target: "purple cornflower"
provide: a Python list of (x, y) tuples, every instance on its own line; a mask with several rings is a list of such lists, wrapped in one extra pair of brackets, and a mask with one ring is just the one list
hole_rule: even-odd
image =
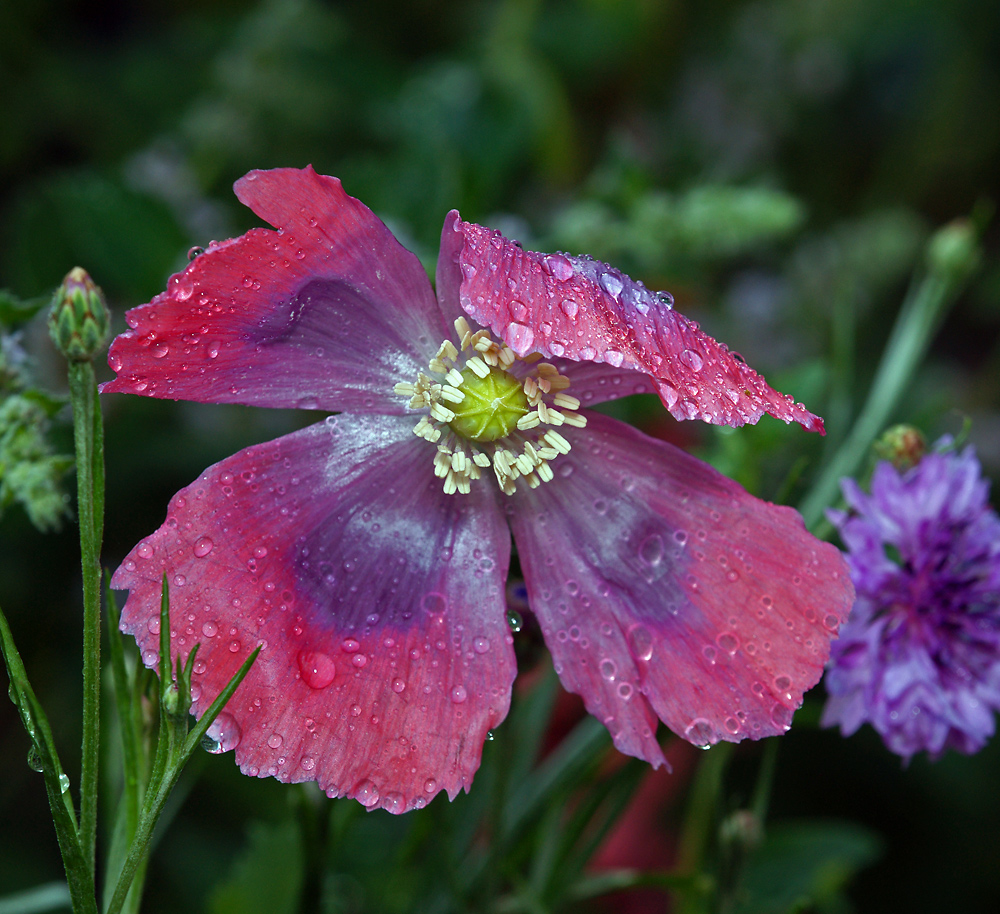
[(851, 512), (829, 512), (848, 550), (848, 560), (858, 599), (832, 653), (826, 682), (830, 697), (823, 716), (823, 725), (839, 725), (845, 737), (868, 721), (892, 751), (907, 759), (923, 749), (936, 759), (949, 747), (970, 754), (980, 749), (995, 731), (994, 712), (1000, 705), (1000, 520), (988, 504), (988, 481), (981, 478), (980, 466), (970, 446), (959, 454), (942, 452), (952, 442), (946, 437), (915, 466), (901, 474), (888, 461), (877, 464), (868, 496), (849, 478), (841, 484)]

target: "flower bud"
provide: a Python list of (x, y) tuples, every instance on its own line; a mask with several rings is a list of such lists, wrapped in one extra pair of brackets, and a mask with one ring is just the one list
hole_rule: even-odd
[(976, 228), (969, 219), (956, 219), (938, 230), (931, 238), (928, 247), (928, 263), (933, 271), (961, 280), (974, 270), (978, 264), (980, 255)]
[(923, 456), (926, 450), (926, 442), (920, 431), (912, 426), (901, 424), (889, 428), (874, 444), (874, 449), (879, 459), (889, 461), (899, 471), (904, 471), (917, 464)]
[(104, 346), (109, 330), (109, 314), (102, 292), (84, 269), (77, 267), (70, 271), (55, 294), (48, 322), (51, 336), (57, 348), (69, 361), (89, 361)]

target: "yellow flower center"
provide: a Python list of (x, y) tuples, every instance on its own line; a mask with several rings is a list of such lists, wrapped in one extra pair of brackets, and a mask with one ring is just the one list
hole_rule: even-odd
[(480, 377), (470, 368), (465, 368), (459, 388), (465, 395), (463, 401), (451, 407), (456, 416), (447, 425), (462, 438), (478, 442), (491, 442), (508, 436), (516, 426), (519, 419), (530, 411), (528, 401), (520, 381), (502, 369), (492, 368), (485, 378)]
[[(488, 330), (472, 331), (464, 317), (454, 322), (459, 346), (446, 339), (428, 364), (429, 375), (421, 371), (413, 382), (396, 383), (394, 393), (408, 398), (410, 409), (427, 409), (414, 428), (415, 435), (438, 447), (433, 463), (435, 475), (442, 479), (445, 494), (470, 493), (472, 482), (480, 478), (482, 469), (491, 467), (504, 494), (514, 494), (518, 480), (533, 488), (554, 478), (549, 462), (570, 452), (570, 442), (555, 429), (561, 426), (585, 428), (587, 418), (577, 412), (581, 402), (566, 392), (570, 381), (551, 364), (540, 362), (537, 352), (520, 359), (511, 349), (492, 340)], [(509, 370), (519, 361), (534, 367), (520, 378)]]

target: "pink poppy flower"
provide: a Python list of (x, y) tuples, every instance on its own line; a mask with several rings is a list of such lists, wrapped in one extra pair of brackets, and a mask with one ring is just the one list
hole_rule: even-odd
[(736, 425), (769, 413), (821, 430), (820, 420), (767, 386), (757, 374), (637, 282), (591, 259), (529, 253), (496, 233), (449, 214), (444, 225), (435, 294), (420, 263), (363, 204), (344, 193), (339, 181), (307, 168), (252, 172), (236, 183), (237, 197), (275, 227), (209, 246), (151, 302), (132, 311), (108, 358), (117, 377), (102, 390), (173, 399), (317, 409), (340, 414), (217, 463), (171, 500), (164, 525), (133, 548), (113, 577), (113, 587), (129, 590), (121, 627), (136, 638), (147, 666), (157, 664), (157, 618), (162, 576), (171, 581), (172, 648), (183, 655), (200, 643), (193, 679), (193, 711), (200, 715), (256, 644), (263, 646), (257, 662), (211, 731), (221, 750), (231, 749), (245, 774), (317, 782), (328, 794), (399, 812), (424, 805), (442, 789), (452, 798), (472, 781), (486, 736), (507, 714), (516, 664), (503, 599), (514, 537), (530, 600), (562, 681), (607, 726), (619, 750), (662, 765), (658, 720), (697, 745), (783, 733), (805, 690), (816, 683), (853, 594), (840, 553), (808, 535), (795, 511), (758, 500), (702, 462), (584, 406), (655, 389), (675, 416)]

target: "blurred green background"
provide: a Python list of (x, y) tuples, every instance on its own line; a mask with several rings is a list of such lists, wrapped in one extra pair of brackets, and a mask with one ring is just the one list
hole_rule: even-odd
[[(908, 284), (921, 273), (924, 244), (933, 228), (973, 212), (983, 224), (1000, 194), (1000, 8), (994, 0), (675, 0), (343, 0), (146, 0), (21, 0), (0, 5), (0, 286), (22, 299), (49, 293), (73, 265), (83, 265), (107, 293), (120, 332), (125, 309), (150, 299), (187, 260), (188, 248), (241, 233), (255, 222), (230, 193), (233, 180), (252, 168), (313, 165), (370, 206), (432, 269), (443, 215), (453, 207), (538, 249), (589, 253), (676, 295), (678, 307), (828, 421), (825, 441), (772, 421), (735, 432), (677, 424), (643, 400), (620, 408), (651, 431), (688, 445), (761, 496), (796, 503), (857, 412)], [(817, 695), (781, 743), (773, 808), (776, 820), (845, 819), (867, 827), (844, 858), (882, 856), (817, 911), (987, 911), (1000, 896), (1000, 748), (903, 767), (868, 729), (849, 740), (816, 729)], [(150, 875), (147, 911), (288, 911), (305, 853), (290, 824), (303, 793), (238, 776), (230, 757), (205, 757), (187, 803), (166, 834)], [(215, 460), (310, 421), (310, 416), (113, 397), (106, 400), (108, 485), (105, 561), (110, 567), (162, 520), (169, 497)], [(332, 807), (345, 838), (327, 857), (329, 910), (448, 910), (423, 903), (458, 864), (461, 817), (481, 814), (502, 759), (519, 750), (519, 729), (501, 727), (486, 749), (481, 793), (401, 819), (317, 803), (319, 819)], [(44, 536), (12, 505), (0, 519), (0, 596), (37, 689), (49, 709), (71, 772), (79, 730), (79, 572), (74, 525)], [(971, 437), (990, 475), (1000, 475), (1000, 237), (995, 220), (986, 227), (981, 267), (942, 329), (895, 418), (919, 424), (932, 439), (972, 419)], [(59, 878), (60, 865), (40, 779), (24, 764), (28, 744), (10, 703), (0, 706), (0, 895)], [(679, 747), (675, 777), (631, 848), (652, 830), (664, 840), (662, 859), (615, 859), (618, 865), (666, 867), (694, 755)], [(38, 385), (59, 392), (65, 375), (37, 319), (18, 327), (17, 347)], [(747, 745), (735, 752), (725, 794), (733, 809), (746, 802), (761, 747)], [(787, 856), (753, 871), (772, 889), (792, 884), (800, 863)], [(523, 847), (505, 859), (497, 891), (515, 884), (532, 854)], [(543, 663), (531, 625), (517, 639), (523, 668)], [(832, 853), (818, 878), (835, 887), (855, 866)], [(55, 451), (73, 450), (64, 412), (51, 428)], [(391, 875), (374, 864), (398, 847), (408, 848)], [(257, 877), (269, 889), (237, 890), (233, 875)], [(659, 910), (662, 895), (634, 899), (636, 910)], [(430, 853), (438, 827), (457, 843)], [(770, 910), (806, 910), (777, 895)]]

